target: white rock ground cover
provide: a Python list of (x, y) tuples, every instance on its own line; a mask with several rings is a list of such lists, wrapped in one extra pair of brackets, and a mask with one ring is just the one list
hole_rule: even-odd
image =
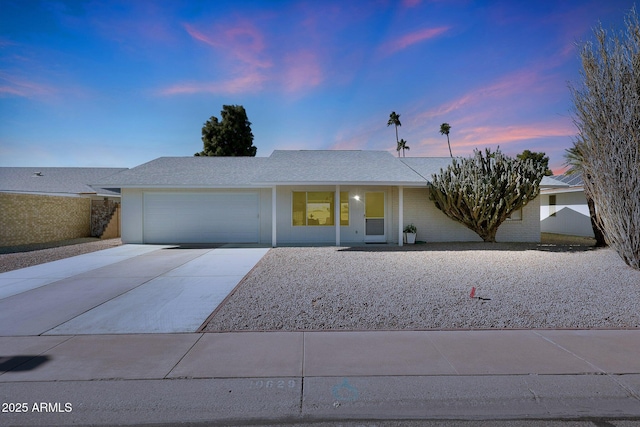
[[(204, 331), (273, 330), (361, 330), (489, 328), (640, 328), (640, 272), (629, 267), (610, 249), (575, 248), (568, 246), (525, 244), (454, 243), (450, 244), (429, 244), (400, 248), (393, 246), (343, 248), (327, 247), (272, 249), (214, 313)], [(470, 298), (471, 287), (476, 287), (476, 296), (489, 299)]]
[(83, 254), (102, 250), (121, 245), (121, 238), (101, 240), (97, 238), (81, 238), (45, 244), (41, 244), (27, 245), (15, 247), (0, 247), (0, 273), (14, 270)]

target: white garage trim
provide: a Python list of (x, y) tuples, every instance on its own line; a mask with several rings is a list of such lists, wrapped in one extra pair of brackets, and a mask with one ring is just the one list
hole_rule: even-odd
[(211, 192), (145, 192), (143, 199), (143, 243), (259, 243), (259, 192)]

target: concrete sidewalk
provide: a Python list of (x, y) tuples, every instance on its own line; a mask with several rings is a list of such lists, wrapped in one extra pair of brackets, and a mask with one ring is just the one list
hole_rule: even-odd
[[(188, 422), (208, 424), (282, 423), (347, 420), (373, 423), (382, 420), (430, 419), (435, 420), (552, 420), (619, 419), (640, 421), (640, 330), (506, 330), (497, 331), (382, 331), (360, 332), (262, 332), (70, 336), (0, 337), (0, 394), (3, 402), (27, 402), (31, 409), (26, 413), (0, 413), (0, 425), (47, 425), (165, 423)], [(58, 403), (61, 409), (68, 402), (72, 411), (35, 412), (31, 406), (40, 402)]]

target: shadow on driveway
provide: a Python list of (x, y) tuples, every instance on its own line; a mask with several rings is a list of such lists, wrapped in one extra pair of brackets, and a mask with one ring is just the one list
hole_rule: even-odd
[(0, 372), (15, 371), (29, 371), (35, 369), (51, 360), (50, 356), (32, 355), (17, 355), (15, 356), (10, 356), (6, 357), (0, 356)]

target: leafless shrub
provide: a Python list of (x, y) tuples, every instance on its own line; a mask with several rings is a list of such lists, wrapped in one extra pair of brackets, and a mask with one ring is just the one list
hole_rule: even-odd
[(625, 19), (624, 31), (607, 33), (601, 25), (594, 30), (595, 41), (585, 42), (580, 53), (583, 68), (579, 85), (570, 87), (575, 107), (575, 123), (578, 129), (583, 157), (583, 173), (592, 179), (584, 179), (585, 190), (594, 200), (607, 241), (618, 253), (627, 264), (640, 270), (640, 23), (634, 7)]

